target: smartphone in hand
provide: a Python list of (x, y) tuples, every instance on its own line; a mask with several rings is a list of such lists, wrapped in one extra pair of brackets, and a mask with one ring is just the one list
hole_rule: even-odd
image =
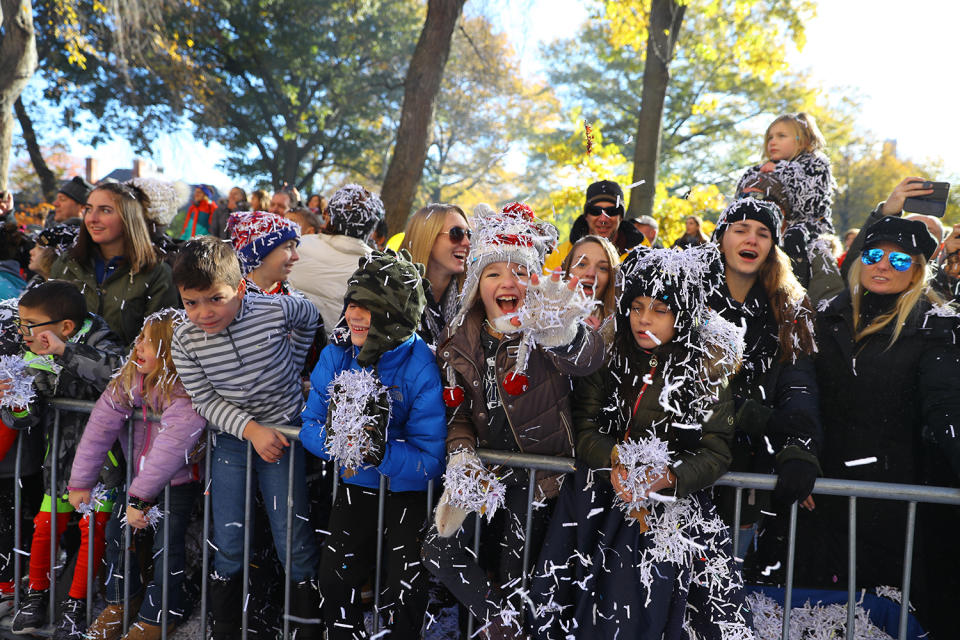
[[(946, 203), (949, 193), (950, 183), (946, 182), (928, 182), (922, 182), (923, 189), (933, 189), (933, 193), (925, 196), (910, 197), (905, 200), (903, 208), (906, 212), (925, 215), (930, 215), (938, 217), (943, 217), (946, 209)], [(909, 184), (921, 184), (922, 181), (914, 181)]]

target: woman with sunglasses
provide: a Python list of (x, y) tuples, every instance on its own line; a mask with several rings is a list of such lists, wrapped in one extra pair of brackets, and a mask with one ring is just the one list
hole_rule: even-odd
[[(957, 346), (958, 310), (944, 302), (931, 286), (928, 262), (938, 245), (922, 222), (898, 217), (906, 194), (913, 189), (907, 179), (898, 186), (853, 243), (847, 259), (847, 288), (817, 316), (818, 350), (816, 366), (824, 425), (823, 472), (829, 478), (960, 487), (960, 350)], [(960, 564), (942, 536), (960, 529), (956, 507), (921, 504), (918, 509), (911, 600), (916, 606), (921, 622), (934, 638), (955, 637), (955, 629), (947, 626), (960, 596)], [(864, 587), (902, 584), (906, 507), (889, 501), (858, 499), (856, 526), (857, 553), (856, 582)], [(817, 510), (800, 529), (813, 532), (800, 546), (801, 581), (834, 587), (847, 584), (848, 504), (847, 498), (817, 497)]]
[(459, 296), (462, 286), (472, 233), (469, 227), (463, 210), (455, 204), (432, 203), (418, 210), (407, 222), (401, 247), (411, 253), (412, 261), (426, 265), (426, 279), (430, 282), (427, 291), (427, 305), (424, 310), (418, 334), (430, 345), (434, 346), (446, 327), (459, 310)]

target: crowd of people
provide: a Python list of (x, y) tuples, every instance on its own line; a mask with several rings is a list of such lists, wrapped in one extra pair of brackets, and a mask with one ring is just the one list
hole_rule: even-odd
[[(945, 233), (938, 219), (904, 214), (904, 201), (932, 193), (925, 178), (907, 177), (841, 243), (830, 215), (835, 185), (815, 120), (801, 113), (779, 116), (765, 132), (762, 162), (746, 169), (709, 239), (698, 216), (688, 217), (683, 236), (665, 249), (653, 216), (626, 221), (623, 188), (607, 179), (586, 186), (583, 209), (565, 241), (525, 203), (478, 207), (469, 215), (455, 203), (430, 204), (409, 217), (397, 250), (389, 249), (380, 196), (359, 185), (345, 185), (329, 197), (233, 189), (219, 206), (210, 188), (197, 187), (182, 227), (168, 228), (179, 204), (173, 186), (150, 178), (92, 185), (77, 177), (63, 184), (46, 227), (32, 236), (8, 222), (2, 229), (0, 339), (0, 611), (14, 634), (35, 634), (45, 626), (55, 574), (49, 548), (78, 529), (72, 580), (56, 614), (55, 638), (160, 639), (165, 584), (170, 629), (190, 614), (188, 549), (201, 495), (211, 496), (209, 627), (213, 639), (239, 638), (244, 594), (248, 460), (258, 512), (281, 565), (290, 555), (288, 619), (299, 638), (364, 638), (369, 585), (380, 584), (378, 615), (393, 638), (421, 638), (431, 592), (439, 589), (475, 618), (484, 638), (755, 638), (745, 581), (775, 582), (786, 561), (786, 514), (800, 503), (797, 584), (820, 589), (845, 588), (848, 569), (848, 501), (813, 493), (817, 477), (957, 487), (960, 468), (959, 286), (960, 225)], [(958, 507), (921, 503), (916, 515), (912, 602), (929, 638), (951, 637), (950, 606), (960, 600), (960, 566), (944, 535), (960, 526)], [(857, 584), (867, 589), (901, 583), (907, 511), (885, 501), (860, 499), (856, 516)], [(567, 474), (484, 464), (479, 450), (575, 458), (577, 471)], [(713, 485), (727, 470), (775, 474), (775, 489), (743, 493)], [(86, 626), (88, 556), (106, 604)], [(53, 410), (55, 397), (96, 401), (90, 416)], [(145, 560), (126, 568), (125, 527), (131, 530)], [(24, 522), (15, 523), (15, 489), (19, 488)], [(373, 579), (382, 534), (382, 581)], [(13, 574), (16, 554), (24, 558), (27, 576)], [(299, 427), (298, 440), (269, 425)], [(380, 491), (385, 490), (382, 533), (378, 526)], [(14, 546), (14, 527), (23, 528), (21, 549)], [(427, 504), (431, 480), (439, 499)]]

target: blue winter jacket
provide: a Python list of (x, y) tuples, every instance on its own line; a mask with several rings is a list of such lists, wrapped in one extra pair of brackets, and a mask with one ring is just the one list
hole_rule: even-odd
[[(390, 389), (392, 403), (386, 448), (382, 463), (378, 467), (366, 466), (349, 478), (344, 478), (341, 467), (341, 479), (349, 484), (378, 489), (381, 475), (388, 477), (390, 491), (425, 491), (429, 480), (440, 476), (444, 467), (447, 426), (439, 371), (432, 351), (419, 336), (415, 335), (379, 358), (376, 369), (382, 383)], [(309, 451), (326, 460), (331, 459), (325, 450), (326, 426), (329, 397), (328, 387), (335, 376), (346, 369), (362, 369), (356, 361), (357, 348), (331, 344), (324, 348), (311, 377), (311, 391), (304, 410), (300, 439)]]

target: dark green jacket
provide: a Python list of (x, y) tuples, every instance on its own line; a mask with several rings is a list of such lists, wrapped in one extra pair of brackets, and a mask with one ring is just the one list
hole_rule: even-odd
[(51, 267), (50, 279), (60, 279), (72, 282), (78, 286), (85, 295), (89, 311), (102, 317), (125, 345), (130, 346), (139, 334), (145, 318), (161, 309), (180, 305), (178, 292), (173, 284), (170, 266), (161, 262), (151, 269), (133, 275), (125, 262), (103, 280), (102, 284), (97, 284), (93, 264), (82, 265), (67, 254), (62, 254)]
[[(725, 387), (712, 415), (699, 434), (686, 430), (670, 428), (671, 433), (657, 433), (658, 437), (670, 442), (676, 464), (671, 468), (677, 479), (674, 495), (682, 497), (711, 485), (727, 471), (732, 458), (730, 447), (734, 431), (733, 402)], [(572, 407), (576, 459), (593, 469), (609, 469), (611, 465), (611, 453), (615, 445), (623, 440), (625, 433), (602, 433), (596, 421), (601, 409), (609, 404), (617, 383), (609, 367), (605, 367), (586, 377), (575, 379)], [(658, 371), (629, 422), (630, 433), (643, 433), (654, 423), (664, 419), (667, 414), (660, 405), (659, 399), (663, 386), (662, 373)], [(639, 368), (647, 372), (650, 368), (649, 361)], [(691, 439), (687, 446), (679, 446), (679, 441)]]

